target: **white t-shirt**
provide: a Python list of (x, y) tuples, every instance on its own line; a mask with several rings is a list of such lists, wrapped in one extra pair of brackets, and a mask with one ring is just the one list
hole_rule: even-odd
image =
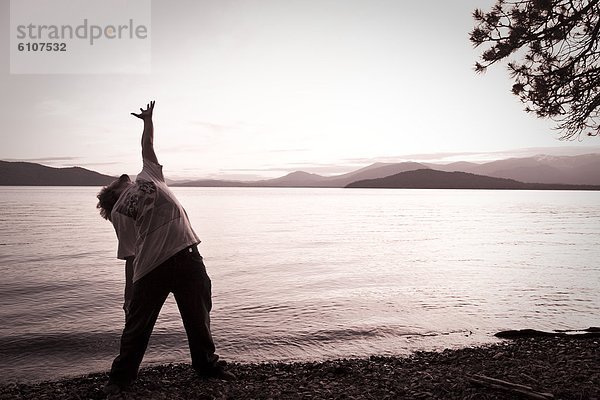
[[(137, 177), (135, 184), (122, 193), (113, 210), (135, 221), (136, 239), (133, 282), (137, 281), (176, 253), (192, 245), (198, 244), (200, 240), (193, 230), (185, 211), (165, 182), (161, 166), (145, 159), (143, 163), (143, 169)], [(117, 224), (114, 229), (118, 229)]]

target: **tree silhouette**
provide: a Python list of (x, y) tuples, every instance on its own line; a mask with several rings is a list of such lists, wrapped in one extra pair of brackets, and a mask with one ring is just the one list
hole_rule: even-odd
[(514, 83), (511, 91), (526, 105), (525, 111), (534, 113), (539, 117), (550, 118), (557, 122), (557, 127), (562, 133), (561, 139), (579, 138), (582, 133), (592, 136), (600, 136), (600, 0), (530, 0), (512, 1), (499, 0), (487, 14), (478, 8), (473, 14), (476, 25), (470, 33), (470, 41), (477, 47), (484, 44), (489, 45), (482, 53), (474, 68), (478, 72), (484, 72), (486, 68), (514, 54), (521, 60), (508, 62), (508, 68)]

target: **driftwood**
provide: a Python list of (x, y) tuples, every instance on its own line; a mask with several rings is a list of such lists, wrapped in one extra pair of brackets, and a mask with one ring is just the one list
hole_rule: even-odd
[(496, 337), (506, 339), (528, 338), (543, 337), (556, 337), (577, 339), (600, 338), (600, 328), (596, 327), (591, 327), (584, 330), (556, 330), (552, 332), (548, 332), (531, 329), (513, 330), (499, 332), (495, 334)]
[(502, 380), (481, 375), (473, 375), (469, 377), (470, 382), (474, 384), (505, 391), (527, 397), (527, 398), (539, 400), (547, 400), (554, 399), (554, 395), (549, 393), (543, 393), (534, 391), (532, 387), (513, 383)]

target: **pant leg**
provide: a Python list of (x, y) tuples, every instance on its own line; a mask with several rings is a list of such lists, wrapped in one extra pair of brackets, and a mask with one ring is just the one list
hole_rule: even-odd
[(133, 284), (132, 296), (129, 311), (121, 338), (120, 353), (113, 362), (110, 373), (109, 381), (122, 385), (127, 385), (135, 380), (154, 326), (160, 311), (171, 289), (171, 276), (170, 272), (171, 260), (167, 261)]
[(173, 291), (182, 319), (187, 334), (193, 367), (200, 372), (215, 366), (218, 358), (216, 354), (210, 327), (210, 312), (212, 307), (211, 290), (211, 281), (207, 274), (202, 258), (195, 246), (189, 251), (179, 254), (176, 267), (177, 268), (174, 278)]
[(124, 301), (123, 308), (125, 312), (125, 317), (127, 320), (129, 312), (133, 291), (133, 266), (134, 256), (124, 258), (126, 262), (125, 265), (125, 280), (124, 297)]

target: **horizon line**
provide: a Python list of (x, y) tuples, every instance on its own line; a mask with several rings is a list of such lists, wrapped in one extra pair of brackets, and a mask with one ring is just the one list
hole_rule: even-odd
[[(551, 147), (542, 147), (522, 148), (510, 150), (486, 152), (446, 152), (413, 154), (409, 155), (343, 159), (338, 163), (325, 164), (311, 163), (292, 163), (285, 167), (240, 168), (220, 169), (225, 172), (210, 173), (203, 176), (184, 176), (176, 173), (164, 177), (171, 181), (180, 183), (196, 181), (257, 182), (267, 180), (281, 178), (293, 173), (301, 172), (320, 176), (326, 178), (333, 178), (378, 164), (386, 165), (405, 163), (432, 164), (441, 166), (461, 162), (481, 165), (491, 162), (503, 160), (529, 158), (545, 156), (558, 157), (573, 157), (600, 154), (600, 146), (578, 146), (577, 148)], [(121, 173), (116, 174), (106, 173), (91, 167), (105, 165), (116, 165), (121, 163), (115, 162), (70, 164), (54, 165), (50, 162), (76, 160), (82, 157), (67, 157), (11, 158), (1, 159), (0, 161), (11, 162), (25, 162), (37, 164), (52, 168), (82, 168), (108, 176), (117, 176)], [(270, 176), (251, 174), (247, 172), (267, 172), (280, 173), (284, 175)], [(334, 173), (324, 174), (318, 170), (338, 170)], [(555, 154), (537, 152), (553, 150)], [(574, 151), (584, 149), (588, 151)], [(137, 173), (128, 175), (136, 176)]]

